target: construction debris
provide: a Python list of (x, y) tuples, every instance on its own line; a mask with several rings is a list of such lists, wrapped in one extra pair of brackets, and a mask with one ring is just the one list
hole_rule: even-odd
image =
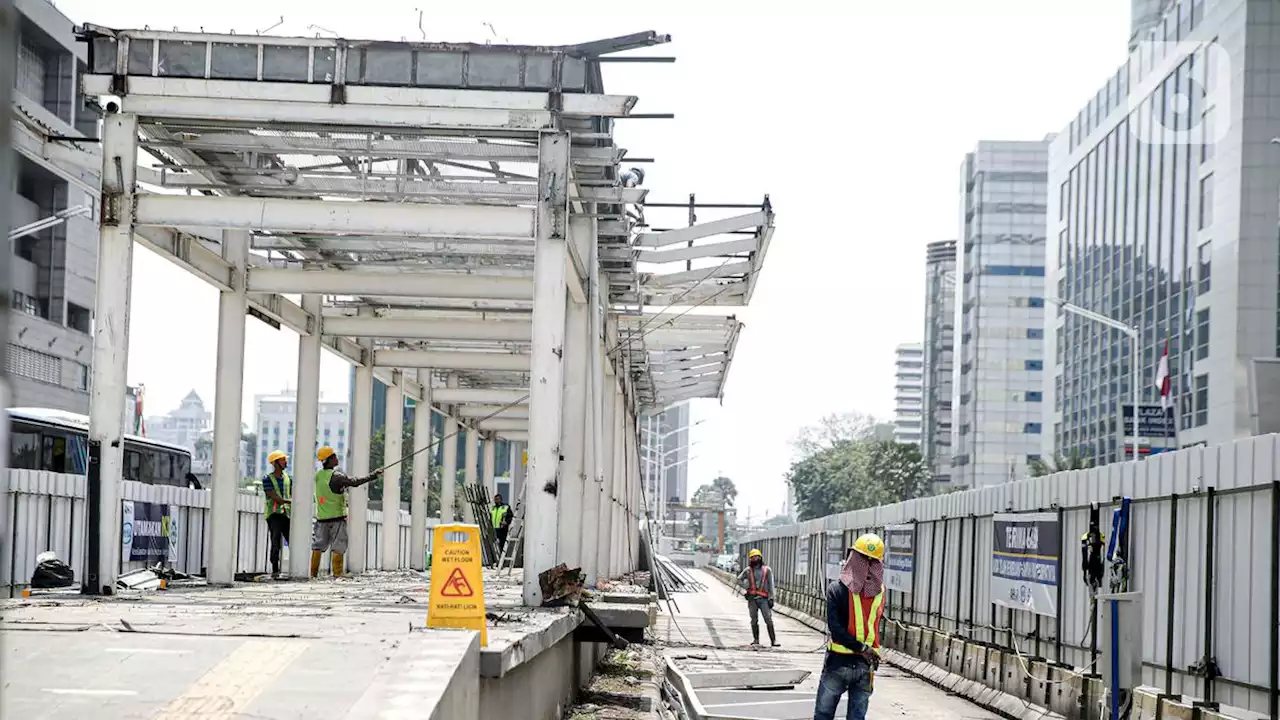
[(700, 592), (705, 590), (706, 586), (693, 577), (689, 572), (675, 563), (667, 557), (659, 555), (656, 559), (656, 570), (660, 578), (661, 585), (666, 589), (677, 592)]
[(562, 563), (555, 567), (539, 574), (539, 582), (543, 600), (542, 607), (554, 607), (576, 603), (582, 593), (585, 575), (580, 568), (570, 569)]

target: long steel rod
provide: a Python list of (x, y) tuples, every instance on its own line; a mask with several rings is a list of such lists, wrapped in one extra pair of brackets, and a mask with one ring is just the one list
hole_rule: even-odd
[(1215, 489), (1212, 485), (1206, 489), (1206, 545), (1205, 564), (1204, 609), (1203, 620), (1204, 628), (1203, 667), (1205, 673), (1204, 694), (1204, 706), (1214, 708), (1213, 694), (1216, 671), (1213, 658), (1214, 584), (1216, 544), (1216, 522)]
[(1177, 548), (1178, 494), (1173, 493), (1170, 497), (1171, 505), (1170, 528), (1170, 545), (1168, 571), (1165, 664), (1165, 694), (1172, 694), (1174, 641), (1175, 624), (1176, 590)]

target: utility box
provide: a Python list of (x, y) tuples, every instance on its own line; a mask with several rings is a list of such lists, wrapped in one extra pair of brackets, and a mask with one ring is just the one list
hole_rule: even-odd
[(1132, 690), (1142, 684), (1142, 593), (1138, 592), (1116, 594), (1100, 594), (1097, 598), (1100, 610), (1099, 629), (1099, 664), (1097, 670), (1108, 693), (1108, 718), (1120, 717), (1116, 711), (1124, 707)]

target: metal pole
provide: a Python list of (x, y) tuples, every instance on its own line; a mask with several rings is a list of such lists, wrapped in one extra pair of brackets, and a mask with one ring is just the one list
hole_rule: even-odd
[(1139, 436), (1138, 429), (1139, 411), (1138, 407), (1139, 399), (1138, 381), (1139, 375), (1138, 369), (1139, 361), (1139, 333), (1133, 329), (1130, 333), (1131, 347), (1131, 382), (1132, 404), (1132, 461), (1137, 462), (1139, 458)]
[[(1171, 505), (1170, 532), (1170, 546), (1168, 572), (1165, 665), (1165, 694), (1172, 694), (1175, 621), (1176, 590), (1177, 546), (1178, 493), (1170, 495)], [(1276, 552), (1273, 547), (1273, 557)], [(1275, 636), (1273, 627), (1273, 640)], [(1275, 660), (1273, 656), (1273, 665)]]
[(970, 563), (969, 614), (968, 623), (970, 631), (970, 637), (974, 637), (974, 611), (976, 603), (976, 566), (977, 558), (976, 545), (978, 518), (975, 515), (971, 515), (971, 542)]
[(1054, 643), (1055, 649), (1055, 661), (1059, 664), (1063, 664), (1062, 652), (1063, 606), (1063, 588), (1065, 583), (1061, 574), (1061, 568), (1065, 555), (1065, 534), (1064, 511), (1060, 506), (1057, 510), (1059, 534), (1058, 558), (1059, 568), (1058, 581), (1056, 591), (1056, 604), (1055, 637)]
[(917, 561), (919, 545), (918, 540), (919, 528), (919, 524), (913, 521), (912, 526), (913, 530), (912, 553), (912, 565), (911, 588), (910, 590), (911, 598), (910, 610), (911, 622), (917, 622), (918, 612), (916, 608), (917, 604), (917, 578), (919, 574), (919, 569)]
[(1206, 490), (1206, 541), (1204, 599), (1204, 634), (1203, 665), (1205, 676), (1203, 706), (1214, 709), (1216, 705), (1213, 699), (1214, 681), (1216, 674), (1216, 669), (1213, 658), (1213, 606), (1214, 594), (1213, 589), (1215, 566), (1215, 548), (1216, 544), (1215, 529), (1216, 510), (1215, 505), (1215, 487), (1209, 486)]
[(956, 631), (958, 634), (961, 624), (961, 588), (963, 576), (964, 538), (964, 523), (963, 519), (958, 519), (958, 526), (959, 540), (957, 548), (956, 587), (955, 610), (954, 619)]
[(1272, 504), (1271, 573), (1270, 642), (1270, 692), (1269, 709), (1272, 720), (1280, 719), (1280, 481), (1273, 481), (1271, 494)]

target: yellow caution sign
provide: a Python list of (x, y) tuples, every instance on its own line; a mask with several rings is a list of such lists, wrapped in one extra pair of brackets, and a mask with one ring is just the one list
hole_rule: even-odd
[(480, 526), (471, 524), (450, 524), (435, 526), (433, 536), (430, 582), (430, 601), (427, 625), (434, 628), (470, 629), (480, 632), (481, 647), (487, 646), (487, 638), (483, 582)]

